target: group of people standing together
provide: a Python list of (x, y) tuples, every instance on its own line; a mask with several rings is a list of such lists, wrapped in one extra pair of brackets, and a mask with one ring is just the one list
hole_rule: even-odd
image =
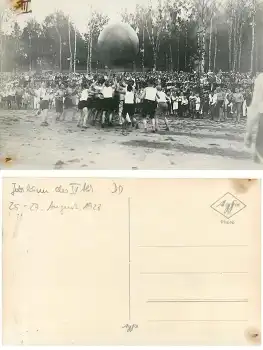
[(82, 79), (78, 84), (71, 84), (62, 80), (51, 83), (41, 82), (32, 84), (28, 81), (22, 86), (17, 83), (2, 101), (6, 103), (7, 108), (11, 108), (12, 103), (16, 103), (18, 109), (23, 108), (28, 109), (32, 105), (42, 117), (42, 126), (48, 125), (50, 108), (56, 110), (55, 121), (64, 121), (70, 109), (73, 119), (79, 112), (78, 127), (86, 128), (99, 122), (102, 127), (111, 126), (115, 123), (125, 126), (138, 128), (141, 119), (145, 130), (147, 130), (147, 121), (149, 116), (152, 131), (157, 131), (159, 127), (159, 120), (163, 119), (166, 129), (170, 129), (167, 116), (198, 118), (209, 118), (220, 121), (231, 119), (240, 122), (241, 117), (246, 117), (247, 107), (251, 103), (252, 95), (251, 87), (236, 87), (231, 89), (218, 84), (212, 91), (207, 87), (192, 87), (183, 83), (178, 84), (165, 82), (161, 79), (150, 77), (144, 81), (138, 81), (131, 74), (130, 78), (126, 76), (120, 79), (108, 76), (100, 76)]

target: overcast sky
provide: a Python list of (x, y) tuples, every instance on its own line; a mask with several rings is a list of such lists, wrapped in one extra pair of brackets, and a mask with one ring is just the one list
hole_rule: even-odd
[[(120, 13), (123, 8), (127, 8), (129, 12), (134, 10), (137, 2), (145, 6), (150, 0), (113, 0), (115, 1), (107, 0), (91, 0), (93, 1), (85, 0), (31, 0), (31, 6), (33, 13), (17, 16), (19, 24), (23, 25), (30, 18), (35, 17), (38, 21), (42, 21), (48, 14), (53, 12), (56, 10), (61, 10), (67, 14), (70, 14), (71, 18), (76, 24), (80, 31), (85, 31), (85, 23), (89, 17), (90, 13), (90, 5), (95, 10), (99, 10), (103, 12), (109, 16), (111, 21), (115, 22), (120, 20)], [(152, 4), (156, 4), (158, 0), (151, 0)], [(0, 0), (0, 2), (7, 1), (9, 0)]]

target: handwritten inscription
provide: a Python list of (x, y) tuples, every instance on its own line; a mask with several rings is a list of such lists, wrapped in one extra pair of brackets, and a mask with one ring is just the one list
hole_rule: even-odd
[(9, 202), (9, 210), (12, 211), (20, 211), (23, 209), (32, 212), (48, 211), (47, 212), (53, 211), (58, 212), (62, 215), (67, 212), (78, 211), (94, 211), (98, 212), (102, 209), (102, 205), (98, 203), (87, 202), (83, 205), (84, 204), (73, 203), (69, 205), (55, 203), (54, 201), (51, 201), (47, 207), (42, 207), (37, 203), (21, 204), (13, 202)]
[(118, 195), (122, 194), (123, 190), (123, 186), (115, 183), (116, 182), (113, 182), (112, 193), (114, 194), (118, 194)]
[(92, 185), (86, 182), (82, 183), (69, 183), (67, 187), (63, 187), (62, 185), (57, 186), (53, 189), (49, 190), (45, 188), (41, 188), (34, 185), (28, 184), (24, 187), (19, 184), (15, 183), (12, 183), (12, 187), (11, 194), (13, 197), (15, 194), (22, 193), (27, 193), (48, 194), (54, 192), (62, 194), (66, 194), (75, 195), (79, 193), (87, 193), (91, 192), (91, 194), (94, 190)]
[[(37, 212), (43, 211), (50, 212), (57, 212), (62, 215), (71, 212), (83, 211), (88, 212), (88, 211), (99, 212), (102, 210), (102, 204), (97, 202), (91, 194), (96, 193), (96, 186), (91, 181), (85, 180), (87, 181), (69, 181), (63, 184), (59, 182), (54, 186), (52, 187), (34, 184), (29, 183), (25, 185), (21, 185), (21, 183), (13, 182), (10, 191), (11, 196), (15, 197), (16, 195), (22, 198), (25, 193), (33, 194), (40, 198), (47, 198), (43, 201), (38, 201), (36, 197), (31, 198), (31, 195), (29, 198), (30, 203), (20, 203), (20, 200), (15, 199), (9, 202), (9, 211), (14, 212), (24, 212), (22, 211)], [(111, 193), (113, 196), (122, 194), (124, 190), (123, 184), (110, 180), (109, 181), (109, 185), (106, 189), (106, 192)], [(98, 192), (102, 193), (100, 187)], [(69, 198), (75, 199), (72, 202)]]
[(22, 193), (27, 192), (32, 193), (45, 194), (49, 193), (47, 189), (43, 188), (39, 188), (33, 185), (28, 184), (26, 187), (22, 187), (21, 185), (14, 183), (12, 183), (12, 188), (11, 195), (13, 196), (17, 193)]
[(92, 185), (85, 182), (84, 184), (78, 183), (70, 183), (67, 189), (65, 186), (65, 188), (61, 185), (57, 186), (55, 189), (55, 191), (56, 193), (67, 194), (75, 195), (79, 193), (83, 193), (94, 192), (93, 187)]
[(122, 328), (126, 329), (127, 332), (132, 332), (133, 330), (138, 328), (138, 325), (136, 324), (124, 324)]
[[(23, 193), (34, 193), (42, 195), (46, 195), (52, 193), (65, 194), (76, 195), (82, 193), (91, 193), (96, 192), (92, 184), (87, 182), (72, 182), (65, 185), (59, 185), (54, 188), (48, 189), (43, 187), (39, 187), (34, 185), (28, 184), (25, 187), (20, 184), (16, 183), (12, 183), (12, 188), (10, 192), (12, 196)], [(124, 192), (124, 187), (120, 184), (113, 181), (110, 190), (110, 192), (115, 195), (120, 195)]]

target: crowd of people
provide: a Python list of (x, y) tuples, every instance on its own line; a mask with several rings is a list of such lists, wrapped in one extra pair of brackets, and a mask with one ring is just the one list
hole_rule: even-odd
[(242, 118), (247, 116), (247, 107), (251, 104), (254, 78), (249, 74), (230, 72), (207, 73), (200, 75), (195, 72), (191, 73), (183, 72), (149, 72), (145, 73), (137, 72), (127, 73), (107, 72), (90, 74), (76, 73), (58, 73), (50, 71), (42, 73), (1, 74), (0, 79), (0, 106), (4, 109), (34, 109), (37, 115), (41, 115), (41, 126), (48, 126), (51, 113), (55, 122), (63, 121), (67, 118), (68, 110), (72, 111), (72, 119), (76, 118), (79, 127), (84, 128), (100, 123), (101, 127), (110, 126), (117, 123), (128, 128), (139, 128), (142, 121), (143, 128), (147, 131), (149, 119), (153, 133), (159, 129), (159, 119), (163, 120), (168, 130), (170, 118), (210, 118), (217, 121), (224, 121), (229, 119), (239, 123)]

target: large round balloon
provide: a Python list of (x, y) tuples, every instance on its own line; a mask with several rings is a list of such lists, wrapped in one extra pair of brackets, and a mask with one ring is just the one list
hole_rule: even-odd
[(120, 23), (118, 24), (111, 24), (106, 26), (102, 31), (99, 36), (98, 41), (98, 46), (100, 58), (101, 61), (110, 66), (120, 66), (130, 62), (134, 61), (135, 57), (138, 53), (139, 49), (139, 41), (138, 37), (136, 33), (131, 26), (125, 23)]

